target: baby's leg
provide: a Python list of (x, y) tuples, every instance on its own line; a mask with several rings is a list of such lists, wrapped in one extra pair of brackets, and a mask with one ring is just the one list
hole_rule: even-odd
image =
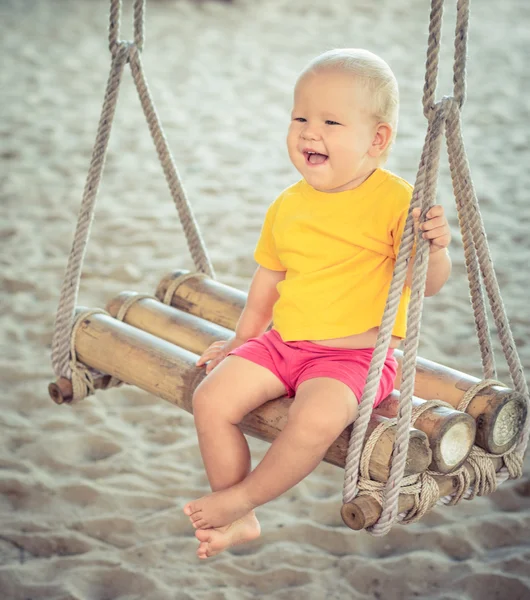
[[(238, 356), (227, 356), (203, 381), (195, 392), (193, 399), (194, 416), (201, 453), (211, 488), (214, 492), (228, 488), (238, 483), (248, 475), (251, 465), (249, 449), (246, 439), (237, 426), (244, 416), (267, 401), (285, 394), (285, 386), (274, 374), (264, 367)], [(204, 559), (217, 554), (228, 547), (255, 539), (260, 533), (260, 526), (250, 506), (247, 512), (228, 526), (215, 529), (197, 529), (196, 536), (200, 543), (197, 553), (199, 558)], [(184, 507), (186, 514), (190, 515), (189, 504)]]
[(358, 413), (357, 399), (348, 386), (336, 379), (321, 377), (304, 381), (298, 388), (295, 400), (291, 406), (286, 426), (273, 443), (259, 465), (240, 483), (228, 489), (202, 498), (189, 504), (192, 510), (192, 519), (197, 527), (218, 527), (234, 521), (254, 507), (261, 505), (277, 497), (295, 485), (310, 473), (320, 462), (331, 445), (349, 423), (354, 421)]
[(266, 368), (238, 356), (228, 356), (209, 374), (197, 388), (193, 397), (193, 411), (200, 449), (208, 479), (213, 491), (221, 490), (239, 483), (247, 476), (250, 470), (250, 455), (246, 438), (237, 426), (248, 413), (269, 400), (285, 394), (285, 386), (273, 373)]

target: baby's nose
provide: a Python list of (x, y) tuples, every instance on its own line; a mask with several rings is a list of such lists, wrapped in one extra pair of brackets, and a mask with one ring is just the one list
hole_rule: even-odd
[(316, 140), (320, 138), (321, 137), (317, 127), (313, 126), (314, 125), (307, 124), (302, 131), (302, 137), (307, 140)]

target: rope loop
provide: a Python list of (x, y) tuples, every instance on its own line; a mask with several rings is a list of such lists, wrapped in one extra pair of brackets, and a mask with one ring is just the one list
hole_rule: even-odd
[[(435, 97), (438, 79), (439, 58), (441, 43), (444, 0), (431, 0), (431, 7), (424, 90), (423, 99), (424, 116), (429, 119), (435, 104)], [(466, 73), (467, 45), (469, 18), (469, 6), (470, 0), (458, 0), (455, 32), (453, 74), (453, 98), (460, 110), (465, 102), (466, 92)]]
[(143, 49), (145, 34), (145, 29), (144, 25), (145, 21), (144, 15), (145, 13), (145, 0), (134, 0), (133, 13), (134, 11), (133, 21), (134, 25), (133, 29), (134, 41), (130, 41), (120, 40), (120, 36), (122, 9), (122, 0), (110, 0), (109, 33), (109, 50), (114, 58), (121, 48), (135, 46), (140, 53)]

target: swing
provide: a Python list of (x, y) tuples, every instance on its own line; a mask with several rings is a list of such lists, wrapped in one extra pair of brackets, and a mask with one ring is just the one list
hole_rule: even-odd
[[(522, 463), (529, 437), (528, 389), (501, 298), (462, 140), (460, 111), (465, 100), (465, 67), (470, 0), (457, 0), (453, 94), (435, 102), (443, 7), (443, 0), (432, 0), (423, 105), (428, 125), (411, 204), (374, 353), (357, 418), (331, 446), (323, 460), (345, 469), (342, 518), (350, 528), (385, 535), (395, 522), (414, 523), (437, 503), (454, 504), (465, 498), (492, 493), (503, 480), (522, 476)], [(148, 89), (141, 60), (144, 37), (145, 0), (134, 0), (134, 41), (120, 41), (121, 0), (110, 0), (109, 44), (112, 58), (102, 111), (74, 238), (59, 301), (52, 347), (52, 361), (57, 380), (49, 385), (50, 397), (59, 404), (76, 403), (91, 393), (124, 383), (137, 386), (192, 413), (192, 393), (206, 374), (195, 366), (196, 358), (214, 341), (231, 337), (246, 300), (246, 294), (215, 280), (215, 274), (182, 185)], [(113, 121), (122, 74), (126, 63), (130, 66), (141, 104), (184, 230), (196, 272), (176, 271), (163, 277), (154, 295), (125, 292), (110, 300), (105, 310), (76, 308), (82, 266)], [(482, 380), (416, 356), (428, 261), (428, 242), (418, 237), (404, 351), (395, 351), (399, 366), (395, 391), (374, 410), (373, 405), (414, 243), (413, 209), (420, 206), (423, 217), (435, 201), (441, 142), (445, 133), (484, 375)], [(242, 432), (272, 442), (286, 423), (291, 399), (283, 397), (268, 402), (246, 416), (239, 426)], [(512, 382), (512, 389), (497, 381), (483, 290), (487, 295)]]

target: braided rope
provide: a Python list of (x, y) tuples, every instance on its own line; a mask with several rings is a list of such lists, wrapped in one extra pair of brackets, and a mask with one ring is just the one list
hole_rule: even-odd
[(466, 412), (469, 405), (474, 398), (478, 394), (483, 390), (493, 386), (505, 386), (501, 382), (491, 379), (487, 380), (484, 380), (477, 383), (472, 386), (467, 390), (456, 408), (457, 411)]
[[(417, 521), (438, 501), (438, 489), (432, 478), (426, 478), (424, 473), (403, 477), (399, 490), (399, 495), (409, 494), (414, 496), (414, 507), (405, 513), (398, 515), (398, 519), (405, 524)], [(363, 447), (359, 470), (360, 474), (358, 486), (360, 495), (369, 495), (377, 500), (382, 505), (384, 501), (384, 492), (385, 484), (370, 480), (369, 464), (373, 450), (383, 433), (388, 429), (396, 424), (397, 420), (393, 418), (378, 425), (365, 442)], [(415, 422), (419, 416), (429, 409), (440, 406), (448, 408), (454, 408), (449, 404), (441, 400), (428, 400), (412, 408), (411, 417), (411, 425)]]
[[(469, 0), (458, 0), (455, 34), (455, 47), (453, 73), (453, 95), (435, 102), (438, 72), (444, 0), (431, 0), (431, 7), (423, 104), (424, 114), (428, 122), (427, 131), (410, 207), (378, 336), (359, 409), (359, 414), (351, 434), (345, 468), (343, 499), (345, 503), (350, 502), (360, 492), (359, 469), (362, 447), (390, 340), (409, 261), (411, 256), (414, 235), (412, 213), (415, 208), (421, 207), (421, 222), (435, 200), (442, 135), (446, 136), (450, 167), (459, 220), (462, 232), (471, 299), (483, 365), (484, 377), (489, 380), (495, 377), (495, 367), (481, 280), (482, 276), (501, 343), (515, 389), (528, 398), (528, 389), (501, 298), (488, 247), (461, 134), (460, 111), (465, 101), (466, 89), (466, 62), (469, 15)], [(398, 503), (408, 449), (409, 431), (412, 417), (411, 402), (414, 387), (415, 367), (428, 262), (428, 242), (418, 235), (416, 256), (414, 260), (411, 295), (407, 319), (407, 335), (405, 340), (396, 437), (390, 475), (382, 493), (382, 516), (370, 531), (375, 535), (385, 535), (398, 517)], [(517, 457), (509, 458), (511, 473), (515, 472), (528, 443), (530, 419), (530, 413), (516, 449)], [(481, 491), (492, 489), (490, 472), (479, 454), (473, 459), (481, 468), (475, 488)], [(467, 480), (462, 475), (463, 487)]]
[(440, 499), (441, 503), (451, 506), (458, 504), (466, 495), (471, 487), (471, 477), (469, 472), (465, 465), (462, 465), (461, 467), (450, 474), (453, 478), (457, 477), (458, 483), (457, 488), (453, 494), (444, 498)]
[(135, 0), (134, 3), (134, 43), (137, 49), (141, 52), (143, 49), (145, 33), (144, 20), (145, 4), (145, 0)]
[(77, 360), (75, 345), (75, 340), (77, 332), (79, 328), (85, 319), (95, 314), (102, 314), (107, 315), (108, 313), (101, 309), (91, 309), (84, 312), (75, 317), (70, 338), (70, 357), (69, 367), (71, 372), (72, 392), (72, 398), (71, 405), (94, 393), (95, 392), (94, 379), (94, 375), (93, 371)]
[(430, 409), (437, 407), (449, 408), (454, 410), (453, 406), (446, 402), (438, 399), (424, 401), (421, 405), (417, 405), (412, 408), (411, 417), (411, 424), (414, 424), (417, 419), (425, 412)]
[(203, 274), (191, 273), (185, 273), (171, 281), (164, 295), (162, 302), (167, 305), (171, 306), (173, 298), (177, 289), (186, 281), (192, 279), (199, 279), (207, 277)]
[[(358, 474), (360, 459), (368, 425), (371, 415), (379, 381), (386, 354), (386, 349), (389, 345), (391, 336), (391, 327), (395, 319), (399, 302), (397, 298), (401, 293), (405, 281), (409, 257), (412, 251), (414, 238), (414, 230), (412, 214), (412, 209), (419, 205), (423, 185), (416, 185), (411, 201), (411, 209), (407, 217), (382, 320), (362, 397), (359, 406), (359, 414), (354, 424), (350, 438), (345, 466), (345, 475), (343, 493), (343, 503), (349, 503), (358, 494)], [(416, 179), (421, 181), (424, 171), (422, 162)]]
[(444, 1), (440, 2), (431, 2), (431, 9), (429, 23), (429, 29), (427, 53), (425, 82), (424, 86), (423, 101), (424, 115), (428, 120), (430, 110), (434, 107), (438, 76), (439, 58), (443, 16)]
[[(491, 350), (492, 344), (483, 289), (481, 282), (478, 260), (470, 226), (468, 222), (463, 218), (464, 210), (458, 179), (454, 185), (454, 193), (457, 204), (457, 213), (462, 237), (467, 274), (470, 292), (471, 303), (475, 321), (475, 327), (480, 351), (484, 377), (488, 379), (496, 377), (496, 368), (493, 354)], [(452, 153), (449, 157), (449, 164), (460, 161)], [(451, 124), (448, 128), (448, 135), (451, 135)]]
[(128, 297), (126, 301), (121, 304), (116, 315), (116, 319), (123, 322), (128, 311), (131, 307), (139, 301), (145, 299), (150, 299), (154, 300), (158, 302), (157, 298), (152, 295), (148, 294), (136, 294), (136, 295)]
[(382, 435), (389, 429), (395, 425), (395, 419), (389, 419), (376, 426), (364, 444), (360, 462), (360, 477), (364, 479), (365, 482), (370, 480), (369, 467), (370, 460), (374, 449)]
[[(413, 495), (413, 507), (407, 511), (398, 515), (397, 520), (406, 525), (417, 521), (437, 503), (448, 505), (457, 505), (462, 499), (471, 500), (476, 496), (493, 493), (502, 482), (509, 478), (514, 479), (522, 476), (523, 463), (519, 455), (514, 452), (516, 444), (502, 454), (489, 454), (477, 445), (473, 447), (464, 465), (449, 474), (457, 480), (456, 490), (450, 495), (439, 498), (439, 489), (433, 475), (447, 475), (431, 470), (416, 476), (403, 477), (399, 495)], [(370, 481), (367, 467), (373, 446), (377, 440), (370, 444), (371, 438), (366, 443), (360, 470), (359, 495), (369, 495), (374, 498), (382, 505), (384, 501), (384, 484)], [(492, 380), (479, 382), (467, 390), (456, 409), (464, 413), (472, 399), (485, 388), (502, 384), (497, 381)], [(453, 407), (442, 400), (431, 400), (412, 408), (411, 424), (425, 411), (436, 406)], [(505, 466), (496, 473), (492, 459), (503, 458)], [(367, 458), (363, 457), (370, 445), (370, 450)], [(470, 483), (474, 474), (474, 484)], [(377, 432), (376, 428), (370, 438)], [(366, 528), (371, 532), (373, 528)]]
[(122, 74), (127, 58), (126, 48), (120, 46), (116, 51), (113, 56), (94, 148), (85, 186), (72, 247), (69, 257), (58, 306), (52, 345), (52, 362), (56, 375), (70, 378), (70, 340), (73, 326), (75, 306), (77, 301), (82, 266), (92, 223), (99, 184), (105, 161), (112, 123), (114, 116)]
[(120, 41), (121, 0), (110, 0), (109, 45), (112, 61), (97, 132), (73, 241), (59, 300), (52, 343), (52, 365), (57, 376), (72, 378), (71, 341), (75, 318), (74, 314), (78, 295), (82, 268), (93, 219), (99, 186), (102, 175), (124, 67), (129, 62), (145, 116), (174, 201), (176, 205), (193, 261), (197, 270), (215, 278), (214, 271), (185, 193), (159, 119), (154, 106), (143, 71), (140, 55), (144, 42), (144, 22), (145, 0), (134, 0), (134, 42)]
[[(498, 332), (498, 336), (509, 370), (514, 389), (528, 398), (529, 392), (524, 373), (504, 306), (494, 268), (476, 193), (472, 183), (470, 169), (463, 143), (460, 118), (458, 114), (456, 118), (449, 120), (447, 127), (447, 144), (454, 191), (459, 193), (462, 203), (463, 214), (461, 218), (467, 222), (471, 231), (477, 259), (488, 297), (493, 318)], [(521, 440), (516, 450), (520, 455), (524, 455), (527, 446), (530, 429), (530, 421), (527, 417)], [(479, 343), (484, 345), (488, 342), (485, 337), (479, 335)], [(486, 352), (493, 355), (493, 350), (490, 346)]]
[[(372, 480), (368, 478), (363, 477), (359, 479), (359, 492), (358, 496), (369, 496), (374, 497), (381, 505), (383, 502), (383, 498), (385, 483)], [(421, 474), (414, 474), (403, 478), (401, 490), (401, 494), (415, 494), (421, 492)]]
[(402, 524), (411, 524), (418, 521), (435, 506), (439, 498), (439, 489), (437, 484), (433, 477), (428, 472), (419, 474), (418, 483), (419, 489), (407, 493), (412, 493), (414, 497), (414, 504), (412, 508), (408, 510), (401, 520)]
[(145, 77), (138, 48), (133, 45), (130, 49), (130, 65), (132, 74), (153, 141), (161, 164), (185, 234), (190, 253), (197, 271), (207, 274), (210, 278), (215, 278), (215, 274), (201, 235), (183, 186), (175, 163), (149, 91)]
[[(425, 473), (403, 476), (399, 490), (399, 494), (414, 495), (414, 507), (406, 512), (398, 515), (399, 520), (405, 524), (417, 521), (437, 502), (439, 496), (436, 484), (432, 478), (426, 478)], [(374, 498), (382, 505), (384, 501), (385, 484), (371, 480), (369, 472), (369, 465), (372, 453), (382, 434), (390, 428), (396, 425), (397, 420), (393, 418), (379, 424), (372, 432), (364, 444), (359, 467), (360, 475), (358, 484), (359, 496), (368, 495)], [(440, 400), (429, 400), (413, 408), (411, 419), (412, 424), (425, 411), (436, 406), (441, 406), (452, 408), (448, 403)], [(372, 527), (366, 530), (371, 531)]]
[(468, 458), (468, 464), (473, 468), (475, 475), (475, 482), (468, 492), (470, 494), (467, 499), (472, 499), (477, 495), (481, 496), (493, 493), (497, 489), (496, 474), (495, 469), (488, 453), (475, 445)]

